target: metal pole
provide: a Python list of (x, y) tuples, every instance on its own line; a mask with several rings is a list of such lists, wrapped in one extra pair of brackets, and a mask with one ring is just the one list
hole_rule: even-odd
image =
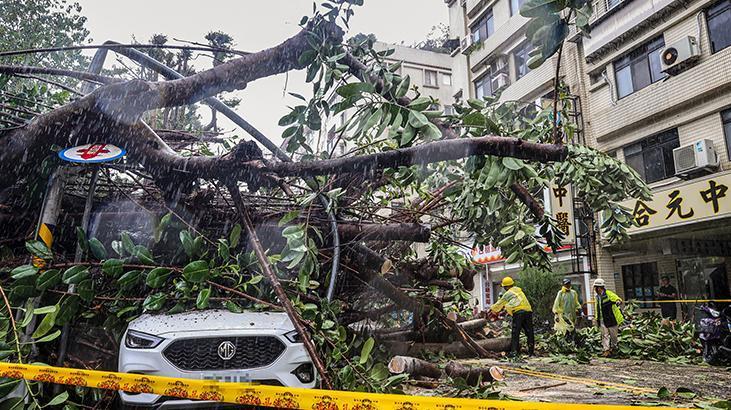
[[(89, 220), (93, 203), (93, 198), (98, 178), (99, 166), (94, 166), (92, 172), (89, 188), (81, 224), (82, 228), (85, 233), (88, 231)], [(66, 355), (71, 324), (67, 323), (62, 326), (62, 331), (59, 342), (57, 365), (62, 366)], [(99, 49), (95, 54), (91, 62), (87, 71), (91, 73), (100, 73), (103, 67), (107, 54), (107, 49)], [(74, 263), (80, 263), (83, 257), (83, 251), (79, 243), (77, 243), (74, 260)], [(93, 91), (97, 86), (87, 82), (82, 86), (81, 93), (87, 94)], [(54, 394), (58, 394), (61, 390), (61, 386), (57, 384), (54, 387)], [(68, 285), (68, 292), (72, 294), (75, 290), (75, 285)]]
[[(99, 175), (99, 167), (94, 166), (92, 173), (81, 224), (82, 229), (85, 234), (88, 230), (95, 191)], [(70, 323), (65, 323), (62, 328), (61, 338), (60, 336), (57, 364), (58, 366), (62, 366), (66, 355), (68, 344), (68, 338), (70, 331)], [(80, 243), (77, 243), (74, 261), (75, 264), (81, 262), (83, 257), (83, 249)], [(68, 285), (68, 293), (75, 293), (75, 284)], [(54, 385), (54, 391), (57, 395), (60, 391), (61, 385)]]

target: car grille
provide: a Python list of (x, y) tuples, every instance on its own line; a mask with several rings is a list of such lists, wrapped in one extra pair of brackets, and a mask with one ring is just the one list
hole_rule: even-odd
[[(272, 363), (285, 351), (285, 346), (278, 338), (271, 336), (248, 336), (244, 337), (183, 339), (174, 341), (163, 351), (163, 355), (176, 367), (182, 370), (199, 371), (208, 370), (245, 369), (263, 367)], [(218, 346), (225, 341), (233, 343), (236, 347), (234, 356), (228, 360), (223, 360), (218, 354)]]

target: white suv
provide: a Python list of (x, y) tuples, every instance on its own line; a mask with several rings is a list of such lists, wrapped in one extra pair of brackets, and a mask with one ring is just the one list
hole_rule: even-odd
[[(252, 382), (263, 384), (310, 388), (314, 387), (316, 374), (310, 358), (291, 322), (285, 313), (258, 312), (233, 313), (226, 310), (207, 310), (168, 315), (143, 315), (130, 322), (121, 342), (118, 367), (120, 372), (197, 379), (212, 379), (231, 382)], [(165, 408), (200, 407), (202, 403), (198, 401), (182, 400), (153, 394), (120, 392), (121, 402), (127, 406)]]

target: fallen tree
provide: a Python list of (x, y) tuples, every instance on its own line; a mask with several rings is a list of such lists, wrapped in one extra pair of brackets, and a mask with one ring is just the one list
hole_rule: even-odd
[[(39, 242), (28, 242), (28, 250), (47, 263), (45, 271), (26, 265), (9, 267), (10, 277), (0, 287), (8, 290), (8, 313), (35, 297), (62, 318), (32, 336), (41, 340), (56, 327), (79, 320), (97, 321), (117, 330), (138, 313), (221, 307), (236, 311), (281, 305), (300, 332), (325, 384), (347, 389), (359, 383), (372, 390), (389, 389), (371, 352), (374, 343), (351, 331), (359, 321), (368, 320), (406, 326), (406, 342), (383, 341), (392, 353), (410, 355), (442, 352), (460, 357), (483, 356), (509, 349), (509, 338), (475, 340), (471, 332), (485, 324), (481, 320), (457, 323), (457, 318), (468, 315), (474, 272), (453, 238), (458, 231), (469, 232), (476, 243), (498, 243), (508, 260), (537, 265), (546, 263), (545, 243), (556, 248), (562, 239), (554, 220), (543, 211), (542, 201), (533, 197), (555, 179), (560, 184), (571, 182), (584, 201), (596, 211), (607, 211), (605, 229), (612, 239), (621, 239), (631, 222), (629, 212), (616, 204), (627, 196), (646, 197), (647, 189), (634, 171), (597, 151), (555, 140), (556, 128), (571, 128), (571, 124), (557, 123), (547, 110), (529, 121), (520, 115), (522, 104), (473, 99), (457, 106), (454, 116), (428, 109), (438, 102), (421, 95), (370, 42), (343, 43), (344, 30), (335, 22), (351, 17), (353, 1), (328, 1), (330, 7), (302, 21), (302, 31), (272, 48), (238, 57), (210, 69), (178, 79), (121, 81), (65, 70), (9, 65), (0, 67), (2, 73), (62, 75), (106, 84), (76, 100), (38, 114), (30, 121), (0, 134), (0, 188), (22, 185), (38, 163), (52, 155), (52, 148), (95, 142), (99, 135), (127, 149), (127, 166), (112, 169), (103, 178), (110, 187), (134, 174), (148, 181), (117, 189), (132, 202), (160, 196), (164, 212), (153, 212), (154, 240), (136, 241), (126, 234), (106, 244), (81, 232), (76, 240), (83, 249), (82, 262), (71, 264)], [(143, 118), (154, 111), (205, 101), (221, 92), (245, 89), (249, 82), (293, 70), (305, 70), (314, 94), (281, 120), (289, 154), (272, 148), (273, 160), (252, 141), (238, 141), (224, 155), (185, 155), (172, 149)], [(340, 146), (352, 144), (369, 153), (336, 157), (330, 151), (309, 145), (305, 134), (322, 132), (337, 134)], [(219, 212), (230, 219), (234, 203), (240, 225), (228, 219), (215, 229), (197, 224), (200, 214)], [(356, 112), (341, 129), (323, 129), (328, 117), (349, 110)], [(432, 332), (450, 336), (452, 343), (414, 343)], [(268, 149), (277, 146), (251, 126), (243, 128)], [(271, 239), (260, 233), (271, 225), (269, 214), (277, 215), (278, 224)], [(7, 354), (35, 359), (38, 353), (24, 347)], [(411, 254), (410, 242), (427, 243), (421, 255)], [(18, 333), (8, 331), (4, 336), (9, 344)], [(454, 370), (472, 379), (473, 371)], [(76, 286), (75, 292), (65, 292), (67, 284)], [(210, 194), (195, 196), (204, 187)]]

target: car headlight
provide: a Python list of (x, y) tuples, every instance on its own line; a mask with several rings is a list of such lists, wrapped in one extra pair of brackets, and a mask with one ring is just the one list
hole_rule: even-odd
[(125, 346), (129, 348), (136, 349), (150, 349), (154, 348), (160, 344), (164, 339), (160, 337), (132, 330), (128, 330), (125, 339)]
[(295, 330), (293, 330), (283, 335), (291, 342), (294, 343), (302, 343), (302, 339), (300, 334)]

